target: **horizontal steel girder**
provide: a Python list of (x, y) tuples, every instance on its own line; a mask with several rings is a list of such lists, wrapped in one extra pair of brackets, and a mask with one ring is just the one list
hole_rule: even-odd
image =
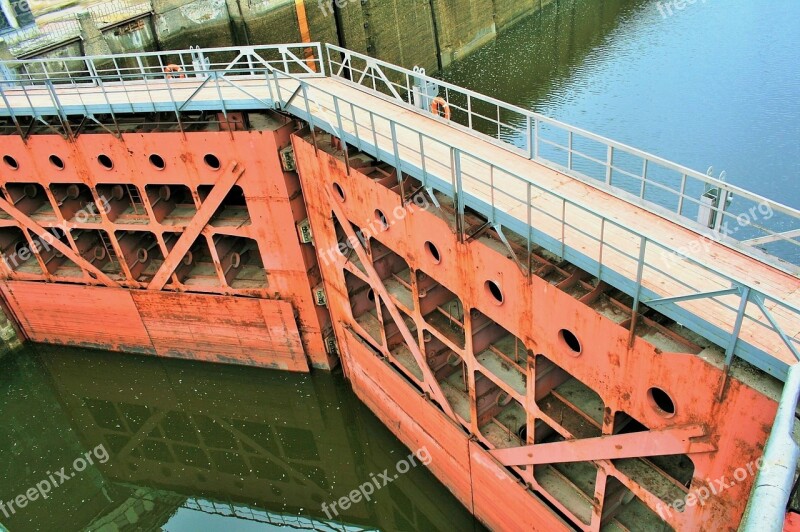
[(626, 434), (601, 436), (595, 438), (575, 439), (557, 442), (494, 450), (489, 452), (505, 466), (518, 466), (617, 459), (712, 452), (716, 450), (716, 446), (707, 440), (707, 428), (703, 425), (690, 425)]
[(0, 198), (0, 208), (12, 217), (24, 228), (34, 233), (43, 241), (60, 252), (66, 257), (78, 266), (87, 271), (92, 273), (95, 277), (107, 286), (114, 287), (119, 287), (118, 283), (114, 281), (103, 272), (78, 254), (69, 246), (65, 244), (47, 230), (17, 208), (5, 199)]

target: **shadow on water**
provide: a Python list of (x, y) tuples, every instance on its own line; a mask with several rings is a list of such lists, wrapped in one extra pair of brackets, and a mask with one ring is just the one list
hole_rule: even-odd
[[(75, 475), (50, 490), (45, 499), (38, 495), (6, 517), (0, 508), (0, 521), (11, 530), (261, 530), (284, 526), (318, 530), (470, 530), (479, 528), (471, 516), (421, 464), (375, 492), (370, 503), (361, 501), (329, 519), (321, 508), (389, 469), (390, 475), (410, 452), (360, 403), (342, 377), (319, 372), (313, 376), (74, 349), (34, 346), (0, 360), (0, 450), (2, 454), (0, 500), (9, 502), (47, 478), (64, 468)], [(93, 464), (80, 472), (74, 472), (76, 459), (94, 451)]]

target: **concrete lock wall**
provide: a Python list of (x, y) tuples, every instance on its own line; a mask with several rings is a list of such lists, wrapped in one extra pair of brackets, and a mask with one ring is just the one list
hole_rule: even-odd
[[(113, 53), (181, 49), (191, 46), (214, 47), (299, 42), (305, 40), (331, 42), (409, 68), (419, 65), (432, 73), (467, 55), (495, 37), (499, 32), (556, 0), (166, 0), (152, 0), (153, 13), (106, 28), (98, 28), (106, 43), (99, 43), (90, 30), (79, 43), (81, 52), (93, 55), (105, 49)], [(76, 44), (52, 47), (40, 54), (27, 53), (25, 57), (62, 57), (75, 54)]]

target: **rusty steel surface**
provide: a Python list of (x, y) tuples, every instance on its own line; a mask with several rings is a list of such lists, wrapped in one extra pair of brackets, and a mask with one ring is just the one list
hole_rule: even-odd
[[(740, 521), (778, 401), (741, 372), (726, 377), (723, 351), (711, 344), (680, 335), (680, 329), (652, 313), (641, 317), (632, 346), (628, 345), (631, 312), (622, 296), (587, 273), (539, 255), (529, 276), (513, 258), (514, 248), (489, 235), (478, 219), (471, 226), (476, 236), (460, 242), (451, 205), (436, 206), (429, 196), (425, 208), (413, 207), (420, 184), (352, 151), (346, 158), (340, 144), (317, 132), (315, 148), (310, 137), (294, 136), (293, 144), (343, 366), (357, 394), (410, 447), (426, 442), (429, 449), (438, 449), (430, 468), (484, 523), (497, 530), (518, 530), (523, 516), (534, 516), (528, 526), (533, 530), (627, 528), (633, 523), (684, 530), (701, 529), (734, 530)], [(395, 316), (398, 311), (415, 345), (411, 347)], [(413, 351), (421, 351), (427, 371), (419, 367)], [(540, 447), (543, 456), (525, 460)]]
[(212, 130), (179, 133), (166, 131), (130, 132), (117, 137), (102, 131), (68, 140), (56, 135), (34, 135), (27, 139), (3, 137), (4, 153), (13, 158), (17, 168), (4, 173), (0, 190), (0, 233), (2, 289), (24, 330), (32, 340), (302, 371), (312, 366), (329, 369), (336, 362), (324, 345), (323, 332), (328, 319), (313, 302), (311, 288), (319, 282), (313, 251), (299, 241), (297, 224), (305, 218), (297, 175), (283, 170), (279, 151), (290, 144), (291, 122), (263, 114), (260, 131)]

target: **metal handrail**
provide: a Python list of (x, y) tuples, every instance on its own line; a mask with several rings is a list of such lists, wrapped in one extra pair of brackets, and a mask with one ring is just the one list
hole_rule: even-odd
[[(640, 304), (659, 305), (659, 310), (683, 324), (691, 312), (678, 307), (679, 301), (659, 301), (665, 296), (646, 290), (643, 285), (652, 274), (644, 271), (647, 260), (653, 253), (668, 254), (673, 251), (671, 246), (606, 217), (587, 206), (578, 204), (555, 192), (548, 190), (500, 165), (463, 151), (448, 143), (411, 129), (377, 112), (341, 98), (331, 92), (310, 83), (307, 78), (324, 75), (306, 64), (306, 60), (291, 54), (291, 60), (284, 54), (280, 60), (265, 62), (254, 61), (261, 49), (284, 52), (292, 48), (321, 50), (318, 44), (299, 43), (266, 47), (224, 48), (198, 51), (205, 55), (220, 52), (237, 54), (232, 61), (209, 64), (190, 73), (196, 77), (213, 81), (219, 90), (221, 80), (235, 86), (238, 79), (264, 78), (270, 91), (270, 99), (284, 108), (288, 106), (300, 117), (345, 138), (361, 148), (403, 169), (421, 174), (423, 183), (458, 197), (461, 214), (468, 199), (470, 206), (487, 213), (492, 223), (510, 226), (514, 223), (495, 202), (495, 198), (507, 193), (494, 185), (493, 175), (501, 173), (522, 184), (527, 192), (528, 227), (511, 227), (527, 237), (529, 249), (534, 242), (570, 260), (635, 297), (635, 308)], [(172, 90), (186, 83), (197, 83), (196, 79), (172, 79), (158, 68), (166, 58), (182, 56), (191, 57), (198, 50), (190, 50), (69, 59), (6, 63), (10, 66), (76, 61), (86, 66), (82, 72), (46, 72), (46, 79), (35, 78), (6, 81), (5, 85), (19, 86), (28, 99), (30, 90), (47, 90), (55, 109), (63, 115), (67, 114), (57, 97), (57, 89), (63, 81), (78, 86), (79, 90), (108, 94), (114, 92), (127, 92), (125, 81), (144, 80), (147, 92), (167, 91), (177, 114), (197, 92), (184, 101), (175, 100)], [(779, 335), (793, 355), (798, 353), (798, 341), (782, 333), (780, 322), (757, 316), (764, 306), (782, 306), (794, 318), (800, 316), (800, 309), (782, 301), (784, 294), (772, 294), (749, 281), (720, 273), (707, 260), (681, 256), (676, 258), (683, 267), (699, 267), (719, 281), (720, 287), (732, 293), (697, 294), (683, 300), (705, 298), (713, 300), (724, 310), (737, 312), (737, 320), (732, 331), (713, 330), (696, 323), (687, 325), (726, 349), (729, 363), (735, 354), (780, 378), (785, 378), (786, 368), (776, 364), (770, 357), (761, 360), (737, 337), (743, 320), (757, 321), (766, 333)], [(354, 121), (354, 133), (343, 132), (341, 124), (349, 119), (336, 111), (340, 103), (369, 114), (371, 121), (382, 120), (389, 123), (393, 133), (386, 147), (381, 146), (377, 132), (373, 131), (370, 138), (361, 136)], [(460, 160), (468, 158), (485, 165), (490, 176), (488, 181), (478, 176), (466, 176), (490, 187), (492, 196), (491, 205), (481, 205), (464, 193)], [(413, 169), (399, 157), (400, 140), (396, 132), (403, 127), (417, 134), (422, 169)], [(446, 165), (449, 176), (426, 168), (424, 150), (432, 142), (450, 149), (457, 167)], [(328, 123), (323, 123), (308, 108), (308, 93), (310, 89), (326, 94), (335, 104)], [(616, 253), (631, 262), (631, 270), (640, 272), (634, 281), (610, 270), (603, 260), (603, 253)], [(570, 220), (566, 214), (575, 209), (601, 220), (603, 231), (599, 236), (583, 231), (580, 224)], [(564, 236), (569, 231), (576, 231), (591, 239), (597, 257), (571, 250)], [(562, 237), (558, 239), (533, 228), (533, 216), (551, 217), (562, 226)], [(628, 235), (639, 244), (628, 250), (617, 249), (606, 240), (605, 232), (611, 229)], [(280, 86), (279, 79), (294, 79), (303, 93), (306, 106), (291, 102), (293, 94)], [(561, 214), (557, 217), (535, 205), (534, 194), (538, 197), (549, 197), (562, 205)], [(679, 276), (657, 269), (648, 264), (648, 268), (691, 289)], [(119, 67), (118, 59), (135, 58), (138, 66), (129, 68)], [(288, 71), (290, 64), (303, 66), (304, 74), (297, 76)], [(142, 58), (157, 57), (159, 66), (145, 67)], [(719, 298), (739, 295), (739, 305)], [(259, 100), (253, 106), (266, 106), (267, 102)], [(114, 67), (102, 68), (111, 59)], [(217, 103), (225, 112), (225, 100)], [(0, 89), (0, 94), (5, 100), (6, 94)], [(165, 83), (149, 83), (155, 79)]]
[[(185, 74), (192, 73), (202, 70), (214, 70), (206, 67), (217, 66), (228, 69), (242, 59), (251, 59), (247, 66), (252, 69), (258, 64), (251, 60), (264, 52), (276, 52), (281, 54), (281, 60), (268, 61), (284, 64), (286, 70), (290, 64), (300, 64), (313, 65), (318, 68), (318, 72), (314, 72), (312, 67), (305, 69), (309, 73), (325, 74), (325, 64), (322, 58), (321, 43), (288, 43), (286, 44), (264, 45), (147, 52), (124, 53), (67, 58), (40, 58), (36, 59), (3, 61), (2, 65), (12, 72), (21, 68), (24, 72), (23, 78), (33, 81), (49, 81), (55, 84), (87, 79), (87, 75), (99, 74), (93, 77), (95, 82), (111, 81), (128, 73), (137, 72), (144, 74), (149, 70), (155, 71), (173, 63), (183, 67)], [(198, 55), (209, 61), (197, 69), (189, 69)], [(216, 62), (210, 61), (210, 55), (234, 55), (234, 60), (226, 59)], [(304, 51), (309, 49), (314, 51), (313, 57), (299, 57), (291, 51)], [(80, 64), (86, 68), (79, 71), (70, 71), (69, 64)], [(120, 67), (119, 63), (128, 60), (136, 63), (135, 67)], [(147, 59), (157, 59), (156, 64), (149, 64)], [(4, 76), (4, 82), (15, 81)]]
[[(778, 336), (799, 360), (800, 341), (786, 335), (773, 314), (778, 306), (788, 312), (792, 320), (800, 320), (800, 308), (785, 301), (785, 294), (771, 293), (752, 281), (718, 271), (711, 257), (680, 256), (681, 266), (688, 268), (697, 267), (719, 280), (720, 290), (704, 293), (690, 293), (684, 296), (663, 297), (645, 288), (650, 269), (693, 290), (680, 276), (656, 268), (648, 259), (653, 254), (672, 253), (672, 245), (607, 217), (590, 206), (578, 203), (554, 190), (549, 190), (499, 164), (460, 149), (448, 141), (423, 133), (365, 106), (340, 97), (308, 79), (325, 74), (321, 64), (319, 74), (308, 68), (302, 76), (279, 70), (269, 62), (237, 67), (238, 58), (221, 69), (201, 68), (192, 73), (203, 80), (213, 80), (219, 90), (221, 78), (233, 84), (239, 79), (263, 78), (269, 89), (271, 103), (365, 151), (397, 167), (398, 171), (412, 174), (420, 178), (423, 183), (455, 198), (457, 215), (463, 216), (466, 206), (475, 208), (486, 215), (493, 224), (510, 226), (519, 220), (506, 214), (496, 198), (513, 193), (496, 185), (495, 176), (501, 174), (524, 186), (528, 222), (511, 227), (527, 238), (528, 252), (534, 243), (555, 253), (634, 296), (634, 315), (642, 303), (657, 307), (663, 314), (680, 319), (691, 317), (691, 312), (679, 306), (683, 302), (703, 298), (715, 301), (723, 309), (737, 312), (730, 331), (715, 331), (696, 321), (680, 322), (725, 348), (728, 366), (736, 355), (781, 379), (794, 376), (781, 404), (783, 410), (793, 410), (796, 399), (797, 364), (791, 364), (792, 369), (776, 366), (768, 353), (756, 353), (739, 337), (744, 320), (758, 323), (764, 331)], [(174, 98), (171, 87), (177, 83), (197, 84), (198, 79), (172, 80), (164, 73), (145, 69), (132, 73), (118, 67), (97, 70), (97, 58), (77, 58), (87, 65), (88, 72), (44, 79), (7, 80), (0, 85), (0, 95), (6, 104), (6, 114), (14, 116), (2, 86), (18, 86), (29, 99), (28, 90), (47, 91), (56, 110), (63, 114), (56, 87), (58, 82), (66, 81), (79, 88), (96, 91), (117, 90), (126, 91), (125, 80), (161, 80), (164, 84), (148, 86), (148, 90), (169, 92), (171, 103), (177, 111), (195, 96), (181, 101)], [(627, 259), (637, 274), (634, 280), (612, 270), (604, 261), (604, 253), (614, 252)], [(566, 234), (573, 230), (597, 244), (597, 256), (570, 248)], [(464, 189), (464, 176), (490, 188), (492, 198), (488, 206)], [(536, 228), (534, 217), (548, 218), (561, 224), (561, 238), (556, 238)], [(599, 235), (594, 234), (575, 218), (571, 211), (597, 218), (601, 222)], [(488, 171), (480, 176), (465, 175), (461, 163), (468, 158), (485, 166)], [(433, 144), (450, 151), (451, 160), (447, 162), (430, 160), (425, 153)], [(631, 247), (613, 245), (605, 238), (610, 230), (629, 236), (636, 243)], [(796, 460), (791, 456), (787, 467), (775, 473), (775, 482), (784, 484), (794, 470)], [(371, 123), (369, 134), (359, 132), (356, 110), (367, 115)], [(419, 154), (421, 169), (401, 158), (401, 148)], [(541, 207), (539, 200), (546, 197), (561, 205), (560, 214)], [(409, 146), (398, 133), (404, 129), (417, 135), (415, 146)], [(333, 104), (327, 108), (320, 105), (314, 94), (325, 94)], [(192, 51), (147, 54), (161, 58), (192, 53)], [(379, 121), (389, 125), (389, 134), (379, 133), (375, 125)], [(770, 438), (765, 455), (781, 449)], [(293, 80), (297, 85), (292, 92), (281, 85), (284, 80)], [(776, 424), (774, 431), (783, 438), (783, 425)], [(320, 49), (319, 45), (297, 44), (291, 46)], [(207, 103), (225, 109), (225, 100)], [(139, 65), (144, 54), (122, 54), (126, 57), (139, 58)], [(267, 104), (259, 99), (253, 107)], [(317, 106), (312, 113), (311, 101)]]
[[(793, 274), (800, 274), (800, 211), (660, 157), (528, 110), (428, 76), (420, 69), (410, 70), (331, 44), (326, 44), (328, 65), (331, 75), (368, 89), (412, 109), (420, 110), (414, 99), (414, 88), (428, 83), (439, 87), (453, 114), (450, 124), (480, 135), (520, 155), (555, 169), (678, 223), (708, 238), (718, 241)], [(701, 196), (712, 189), (718, 199), (716, 205), (701, 201)], [(701, 209), (707, 209), (711, 226), (702, 226), (697, 219)], [(523, 138), (522, 146), (508, 140), (508, 132)], [(492, 124), (493, 135), (480, 130), (479, 124)], [(547, 133), (561, 134), (564, 138), (559, 142), (546, 138)], [(756, 222), (768, 216), (773, 219), (771, 228)], [(769, 251), (764, 246), (783, 243), (785, 249)], [(728, 204), (732, 198), (741, 207), (734, 213)], [(477, 109), (492, 106), (494, 117)]]

